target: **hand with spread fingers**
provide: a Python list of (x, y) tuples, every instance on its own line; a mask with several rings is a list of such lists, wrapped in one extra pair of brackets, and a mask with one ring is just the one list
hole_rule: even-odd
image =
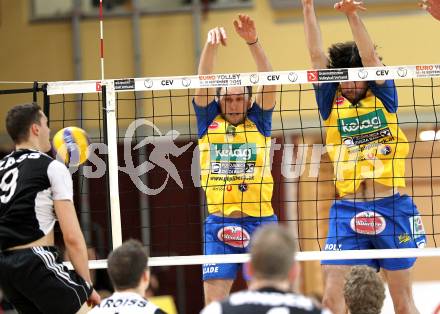
[(335, 2), (334, 8), (339, 11), (346, 14), (346, 15), (354, 13), (358, 11), (365, 11), (366, 9), (364, 6), (362, 1), (347, 0), (343, 0), (336, 3)]
[(228, 45), (227, 44), (227, 36), (225, 31), (223, 27), (216, 27), (208, 31), (207, 38), (207, 43), (211, 45), (217, 46), (220, 44), (224, 46)]
[(247, 15), (242, 14), (238, 15), (238, 20), (234, 20), (233, 23), (236, 31), (239, 36), (245, 40), (248, 44), (252, 44), (257, 43), (258, 39), (255, 22)]
[(419, 4), (420, 7), (428, 12), (436, 19), (440, 21), (440, 0), (422, 0)]

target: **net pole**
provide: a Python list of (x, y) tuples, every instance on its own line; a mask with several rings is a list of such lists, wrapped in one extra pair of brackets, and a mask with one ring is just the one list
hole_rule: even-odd
[(117, 139), (116, 105), (115, 90), (111, 81), (107, 84), (103, 84), (102, 89), (104, 112), (104, 135), (108, 149), (107, 162), (108, 194), (108, 199), (110, 207), (110, 215), (111, 233), (112, 241), (111, 245), (113, 250), (122, 244), (121, 220), (120, 209), (118, 173)]

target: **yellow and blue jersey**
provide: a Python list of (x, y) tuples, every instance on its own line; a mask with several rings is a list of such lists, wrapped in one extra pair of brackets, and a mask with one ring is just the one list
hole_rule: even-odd
[(273, 190), (273, 180), (270, 167), (270, 159), (272, 110), (262, 110), (255, 102), (248, 111), (244, 122), (235, 126), (229, 123), (222, 117), (218, 101), (213, 101), (206, 107), (199, 107), (193, 100), (193, 104), (197, 118), (200, 156), (201, 178), (202, 186), (206, 193), (208, 212), (213, 213), (219, 212), (227, 216), (236, 211), (242, 212), (248, 216), (259, 217), (265, 217), (273, 215), (273, 210), (271, 202)]
[(392, 187), (405, 187), (405, 159), (408, 153), (409, 147), (406, 136), (399, 127), (396, 113), (398, 106), (397, 93), (393, 80), (388, 80), (382, 85), (378, 85), (374, 82), (369, 82), (369, 88), (365, 97), (355, 105), (342, 96), (338, 83), (325, 83), (314, 86), (319, 110), (326, 127), (326, 145), (329, 156), (334, 165), (335, 177), (335, 183), (340, 196), (355, 192), (363, 181), (368, 178), (372, 179), (381, 184)]

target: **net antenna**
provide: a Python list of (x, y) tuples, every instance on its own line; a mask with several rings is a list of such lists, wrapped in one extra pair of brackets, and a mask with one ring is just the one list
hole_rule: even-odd
[(100, 0), (99, 9), (100, 30), (100, 51), (101, 71), (101, 80), (104, 80), (104, 39), (103, 20), (103, 5), (102, 0)]

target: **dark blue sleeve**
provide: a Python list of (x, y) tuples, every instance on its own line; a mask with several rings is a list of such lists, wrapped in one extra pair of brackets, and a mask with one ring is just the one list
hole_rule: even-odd
[(247, 116), (250, 120), (256, 124), (258, 131), (262, 134), (267, 137), (271, 137), (272, 125), (272, 115), (274, 108), (268, 110), (264, 110), (258, 105), (254, 102), (251, 108), (247, 111)]
[(339, 83), (321, 83), (319, 84), (313, 84), (314, 89), (315, 91), (315, 95), (318, 106), (319, 111), (323, 120), (327, 120), (329, 117), (331, 112), (334, 99)]
[(209, 126), (220, 112), (219, 103), (215, 100), (214, 100), (205, 107), (198, 106), (195, 102), (194, 97), (192, 101), (195, 112), (197, 120), (198, 133), (198, 137), (201, 138), (207, 131)]
[(374, 81), (369, 81), (368, 84), (370, 89), (377, 98), (379, 98), (384, 105), (388, 112), (393, 113), (397, 112), (398, 104), (398, 100), (397, 91), (395, 85), (394, 80), (386, 80), (383, 84), (379, 85)]

